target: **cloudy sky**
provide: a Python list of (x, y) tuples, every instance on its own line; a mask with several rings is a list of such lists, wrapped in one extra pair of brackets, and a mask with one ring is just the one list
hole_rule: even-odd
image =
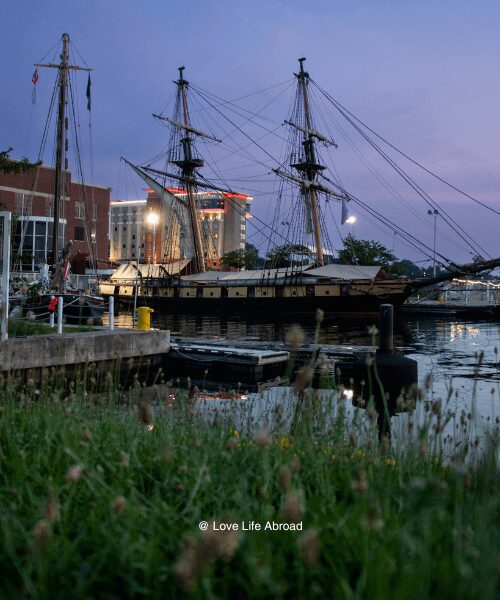
[[(31, 103), (33, 64), (43, 58), (66, 31), (87, 64), (92, 67), (94, 183), (111, 187), (115, 198), (143, 196), (144, 185), (123, 171), (120, 155), (140, 164), (164, 149), (167, 143), (166, 130), (150, 116), (163, 109), (172, 95), (177, 66), (185, 65), (187, 79), (225, 99), (235, 99), (292, 79), (299, 56), (307, 56), (307, 69), (322, 88), (403, 151), (477, 199), (500, 212), (500, 70), (500, 2), (496, 0), (189, 0), (19, 0), (0, 3), (1, 121), (0, 148), (15, 147), (15, 156), (36, 157), (53, 83), (53, 73), (40, 70), (36, 106)], [(405, 186), (396, 188), (406, 206), (376, 182), (340, 136), (335, 162), (346, 188), (393, 219), (432, 247), (432, 219), (427, 216), (428, 206)], [(476, 204), (402, 162), (428, 194), (490, 255), (500, 256), (499, 215)], [(352, 230), (357, 237), (379, 240), (402, 257), (424, 259), (392, 232), (353, 206), (358, 219)], [(438, 219), (438, 249), (454, 260), (468, 261), (473, 249), (449, 229), (442, 219)], [(285, 85), (256, 98), (250, 109), (255, 110), (282, 90), (270, 116), (279, 125), (290, 105), (290, 89)], [(270, 205), (264, 193), (255, 193), (254, 212), (265, 219)], [(80, 124), (83, 138), (88, 134), (87, 115), (82, 110)], [(280, 145), (271, 137), (260, 141), (274, 151)], [(84, 101), (86, 79), (80, 77), (78, 92)], [(387, 182), (396, 187), (397, 176), (387, 174)], [(43, 158), (50, 163), (50, 153)]]

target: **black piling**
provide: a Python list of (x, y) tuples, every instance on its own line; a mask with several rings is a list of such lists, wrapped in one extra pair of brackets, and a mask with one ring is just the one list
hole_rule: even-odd
[(379, 318), (379, 347), (375, 353), (358, 353), (355, 357), (353, 367), (354, 393), (353, 404), (365, 408), (374, 407), (377, 413), (377, 421), (380, 438), (391, 435), (390, 423), (391, 417), (399, 412), (411, 409), (411, 397), (412, 389), (418, 384), (418, 369), (417, 362), (394, 351), (393, 338), (393, 305), (383, 303), (380, 307)]

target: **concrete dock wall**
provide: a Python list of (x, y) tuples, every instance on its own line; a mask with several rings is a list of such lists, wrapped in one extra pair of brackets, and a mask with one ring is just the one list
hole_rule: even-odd
[(17, 338), (12, 338), (0, 344), (0, 371), (12, 371), (81, 364), (92, 362), (109, 361), (150, 356), (167, 353), (170, 348), (170, 331), (151, 331), (117, 330), (112, 332), (104, 330), (90, 333), (75, 333), (60, 335), (51, 335)]

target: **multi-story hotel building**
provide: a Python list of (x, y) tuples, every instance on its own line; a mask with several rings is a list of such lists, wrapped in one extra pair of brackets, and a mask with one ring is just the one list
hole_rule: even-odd
[[(143, 200), (112, 201), (110, 212), (110, 260), (118, 262), (138, 261), (140, 262), (169, 263), (191, 256), (189, 224), (170, 208), (161, 205), (160, 199), (153, 190), (148, 189), (148, 198)], [(247, 219), (250, 218), (250, 205), (253, 197), (243, 194), (231, 194), (215, 191), (213, 192), (197, 192), (197, 197), (206, 261), (209, 268), (219, 268), (221, 257), (228, 252), (245, 248)], [(186, 191), (176, 188), (168, 189), (181, 199), (186, 195)]]

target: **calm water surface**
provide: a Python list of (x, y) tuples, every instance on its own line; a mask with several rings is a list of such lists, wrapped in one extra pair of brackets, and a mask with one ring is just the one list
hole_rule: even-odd
[[(406, 317), (395, 322), (395, 345), (398, 350), (418, 362), (419, 382), (422, 387), (427, 374), (432, 376), (432, 386), (427, 394), (428, 398), (450, 398), (450, 406), (458, 410), (464, 409), (469, 411), (474, 403), (481, 420), (493, 420), (500, 415), (500, 373), (499, 366), (500, 336), (500, 323), (493, 321), (467, 320), (453, 320), (449, 318), (426, 318)], [(170, 315), (154, 312), (152, 322), (153, 327), (170, 330), (172, 335), (223, 338), (233, 340), (283, 341), (286, 331), (292, 322), (298, 322), (304, 329), (307, 341), (313, 341), (316, 324), (314, 318), (283, 322), (256, 320), (249, 321), (242, 317), (223, 318), (194, 315)], [(326, 344), (339, 345), (370, 345), (373, 340), (367, 329), (374, 322), (359, 319), (323, 320), (319, 333), (319, 341)], [(116, 318), (116, 325), (129, 327), (133, 324), (130, 312), (121, 312)], [(477, 364), (480, 352), (484, 353), (481, 365)]]

